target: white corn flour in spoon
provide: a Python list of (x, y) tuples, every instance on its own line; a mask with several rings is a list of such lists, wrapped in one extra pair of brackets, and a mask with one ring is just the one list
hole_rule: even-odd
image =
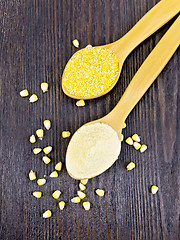
[(68, 173), (74, 178), (78, 179), (91, 178), (102, 173), (114, 163), (118, 158), (120, 152), (121, 146), (121, 142), (116, 131), (108, 125), (103, 123), (95, 123), (93, 124), (85, 125), (76, 131), (71, 140), (68, 146), (66, 156), (66, 165)]

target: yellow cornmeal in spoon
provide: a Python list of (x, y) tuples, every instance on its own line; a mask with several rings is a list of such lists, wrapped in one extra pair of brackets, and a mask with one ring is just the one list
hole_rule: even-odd
[(68, 62), (64, 71), (63, 77), (64, 81), (63, 85), (66, 90), (72, 95), (79, 97), (91, 97), (102, 94), (108, 90), (117, 80), (117, 76), (119, 71), (118, 60), (116, 56), (114, 56), (112, 52), (106, 49), (90, 47), (87, 47), (75, 53)]

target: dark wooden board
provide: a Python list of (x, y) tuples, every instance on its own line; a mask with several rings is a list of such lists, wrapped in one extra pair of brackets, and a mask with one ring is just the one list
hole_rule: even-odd
[[(105, 96), (95, 100), (87, 101), (85, 108), (77, 108), (74, 100), (64, 95), (61, 88), (61, 78), (63, 70), (69, 58), (76, 50), (72, 45), (72, 40), (76, 38), (80, 41), (80, 46), (84, 47), (88, 44), (99, 45), (115, 41), (126, 33), (158, 0), (81, 0), (0, 0), (0, 185), (0, 239), (4, 240), (39, 239), (72, 239), (116, 239), (120, 240), (139, 239), (160, 239), (179, 240), (179, 161), (179, 143), (178, 100), (180, 72), (179, 48), (158, 78), (127, 119), (127, 128), (123, 131), (126, 137), (136, 132), (148, 146), (148, 150), (142, 155), (131, 147), (123, 143), (120, 158), (110, 169), (100, 176), (89, 181), (86, 192), (89, 200), (92, 204), (91, 210), (87, 212), (81, 206), (70, 203), (70, 199), (74, 196), (78, 187), (78, 182), (69, 177), (64, 167), (58, 179), (47, 179), (47, 184), (41, 187), (37, 187), (36, 183), (29, 181), (28, 172), (32, 169), (36, 171), (39, 177), (49, 174), (53, 169), (55, 164), (60, 160), (64, 163), (66, 149), (69, 139), (61, 139), (61, 131), (70, 130), (73, 134), (82, 124), (105, 115), (115, 106), (131, 79), (142, 63), (173, 21), (169, 23), (135, 49), (130, 55), (124, 64), (120, 78), (117, 84), (111, 92)], [(48, 165), (43, 164), (41, 160), (41, 154), (36, 156), (32, 155), (32, 145), (28, 142), (28, 138), (37, 128), (41, 127), (43, 119), (50, 119), (52, 123), (52, 129), (45, 132), (45, 136), (42, 142), (37, 142), (36, 146), (52, 145), (54, 149), (51, 155), (53, 161)], [(51, 196), (54, 189), (60, 189), (63, 193), (61, 199), (65, 200), (67, 204), (65, 209), (60, 212), (57, 205), (58, 201), (54, 200)], [(28, 99), (22, 99), (18, 93), (25, 88), (31, 93), (36, 93), (39, 97), (39, 101), (33, 104), (28, 103)], [(43, 94), (40, 89), (40, 83), (47, 80), (50, 88), (47, 93)], [(44, 197), (38, 200), (31, 195), (33, 190), (41, 189)], [(53, 213), (52, 219), (43, 219), (42, 214), (45, 209), (51, 209)], [(136, 162), (136, 168), (130, 172), (126, 172), (125, 165), (131, 161)], [(105, 196), (100, 199), (93, 191), (99, 187), (105, 189)], [(152, 184), (159, 185), (159, 192), (155, 195), (149, 194), (149, 189)]]

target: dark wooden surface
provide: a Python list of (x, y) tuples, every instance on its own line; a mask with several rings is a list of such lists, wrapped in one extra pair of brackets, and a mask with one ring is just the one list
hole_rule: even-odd
[[(28, 172), (32, 169), (36, 171), (39, 177), (49, 174), (53, 169), (55, 164), (60, 160), (64, 163), (66, 149), (69, 139), (61, 139), (61, 131), (69, 130), (73, 133), (83, 124), (106, 114), (114, 107), (138, 68), (168, 28), (172, 21), (148, 39), (130, 54), (124, 65), (119, 81), (113, 90), (105, 96), (95, 100), (87, 101), (85, 108), (77, 108), (74, 100), (64, 95), (61, 88), (61, 78), (64, 67), (70, 57), (76, 50), (70, 42), (75, 38), (79, 39), (81, 48), (88, 44), (99, 45), (111, 42), (123, 36), (158, 0), (81, 0), (0, 0), (0, 7), (0, 173), (0, 224), (1, 228), (0, 239), (4, 240), (39, 239), (100, 239), (104, 240), (109, 239), (125, 240), (134, 239), (148, 240), (155, 239), (179, 240), (179, 172), (178, 151), (179, 143), (178, 135), (179, 131), (178, 116), (178, 82), (180, 75), (179, 48), (156, 81), (132, 112), (127, 121), (127, 128), (123, 131), (126, 137), (136, 132), (142, 137), (142, 141), (148, 145), (148, 150), (142, 155), (123, 142), (120, 158), (110, 169), (100, 176), (89, 181), (86, 193), (92, 205), (91, 211), (86, 212), (81, 205), (70, 204), (70, 198), (74, 197), (79, 183), (68, 176), (64, 167), (58, 179), (47, 179), (47, 184), (41, 187), (28, 180)], [(37, 128), (41, 127), (43, 119), (50, 119), (52, 123), (52, 129), (46, 133), (42, 142), (37, 142), (36, 146), (52, 145), (54, 149), (51, 155), (53, 161), (48, 165), (42, 164), (41, 155), (33, 156), (32, 151), (32, 145), (28, 142), (28, 138)], [(63, 193), (61, 199), (65, 200), (67, 204), (64, 211), (60, 212), (57, 205), (58, 202), (51, 197), (51, 192), (56, 189), (60, 189)], [(39, 101), (33, 104), (28, 103), (28, 99), (22, 99), (18, 93), (25, 88), (31, 93), (36, 93), (39, 97)], [(50, 88), (47, 94), (42, 94), (39, 84), (44, 81), (48, 81)], [(43, 192), (43, 198), (38, 200), (31, 196), (31, 192), (40, 188)], [(105, 197), (101, 199), (94, 194), (94, 190), (99, 187), (105, 189)], [(53, 213), (52, 219), (43, 219), (42, 214), (45, 209), (51, 209)], [(136, 162), (136, 168), (130, 172), (126, 172), (125, 165), (131, 161)], [(155, 195), (149, 194), (149, 189), (152, 184), (159, 185), (159, 192)]]

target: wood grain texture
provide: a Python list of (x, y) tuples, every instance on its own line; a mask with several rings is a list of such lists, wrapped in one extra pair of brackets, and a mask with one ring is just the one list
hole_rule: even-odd
[[(179, 240), (179, 234), (179, 152), (179, 124), (178, 120), (180, 65), (180, 51), (178, 50), (155, 82), (129, 116), (124, 134), (126, 137), (136, 132), (141, 136), (142, 142), (148, 144), (148, 150), (142, 155), (123, 142), (120, 158), (110, 169), (100, 176), (89, 181), (86, 192), (89, 200), (92, 204), (91, 210), (87, 212), (83, 210), (81, 204), (77, 205), (70, 203), (70, 199), (74, 196), (78, 188), (78, 181), (69, 178), (64, 167), (58, 179), (47, 179), (47, 184), (41, 187), (28, 180), (28, 172), (32, 169), (37, 172), (38, 177), (48, 176), (58, 161), (64, 162), (68, 139), (61, 139), (62, 130), (69, 130), (73, 133), (83, 124), (107, 114), (117, 103), (133, 76), (147, 56), (173, 21), (169, 23), (144, 42), (130, 54), (124, 65), (119, 81), (113, 90), (105, 96), (95, 100), (87, 101), (85, 108), (77, 108), (74, 100), (64, 95), (61, 88), (61, 77), (65, 66), (69, 58), (76, 50), (71, 43), (74, 38), (79, 39), (81, 48), (88, 44), (99, 45), (111, 42), (123, 36), (158, 0), (94, 0), (90, 1), (80, 0), (7, 0), (0, 0), (0, 136), (0, 239), (6, 240), (37, 239), (60, 239), (64, 240), (85, 239), (116, 239), (121, 240), (138, 239), (156, 239)], [(51, 155), (53, 161), (48, 165), (43, 164), (41, 160), (42, 155), (33, 156), (32, 151), (32, 145), (28, 142), (28, 138), (37, 128), (41, 127), (43, 119), (50, 119), (52, 123), (52, 129), (45, 132), (45, 136), (42, 142), (37, 142), (36, 146), (52, 145), (54, 149)], [(64, 199), (67, 204), (65, 210), (60, 212), (56, 200), (50, 196), (55, 189), (60, 189), (63, 193), (60, 199)], [(31, 93), (36, 93), (39, 97), (39, 101), (33, 104), (28, 103), (28, 99), (22, 99), (18, 93), (25, 88)], [(50, 88), (46, 95), (41, 92), (39, 84), (44, 81), (48, 81)], [(105, 197), (101, 199), (93, 193), (96, 188), (105, 188)], [(38, 200), (32, 197), (31, 193), (40, 188), (43, 192), (43, 198)], [(42, 219), (42, 212), (47, 209), (51, 209), (54, 216), (50, 219)], [(126, 172), (125, 165), (130, 161), (136, 162), (136, 168), (130, 172)], [(149, 189), (152, 184), (159, 185), (159, 192), (155, 195), (149, 194)]]

